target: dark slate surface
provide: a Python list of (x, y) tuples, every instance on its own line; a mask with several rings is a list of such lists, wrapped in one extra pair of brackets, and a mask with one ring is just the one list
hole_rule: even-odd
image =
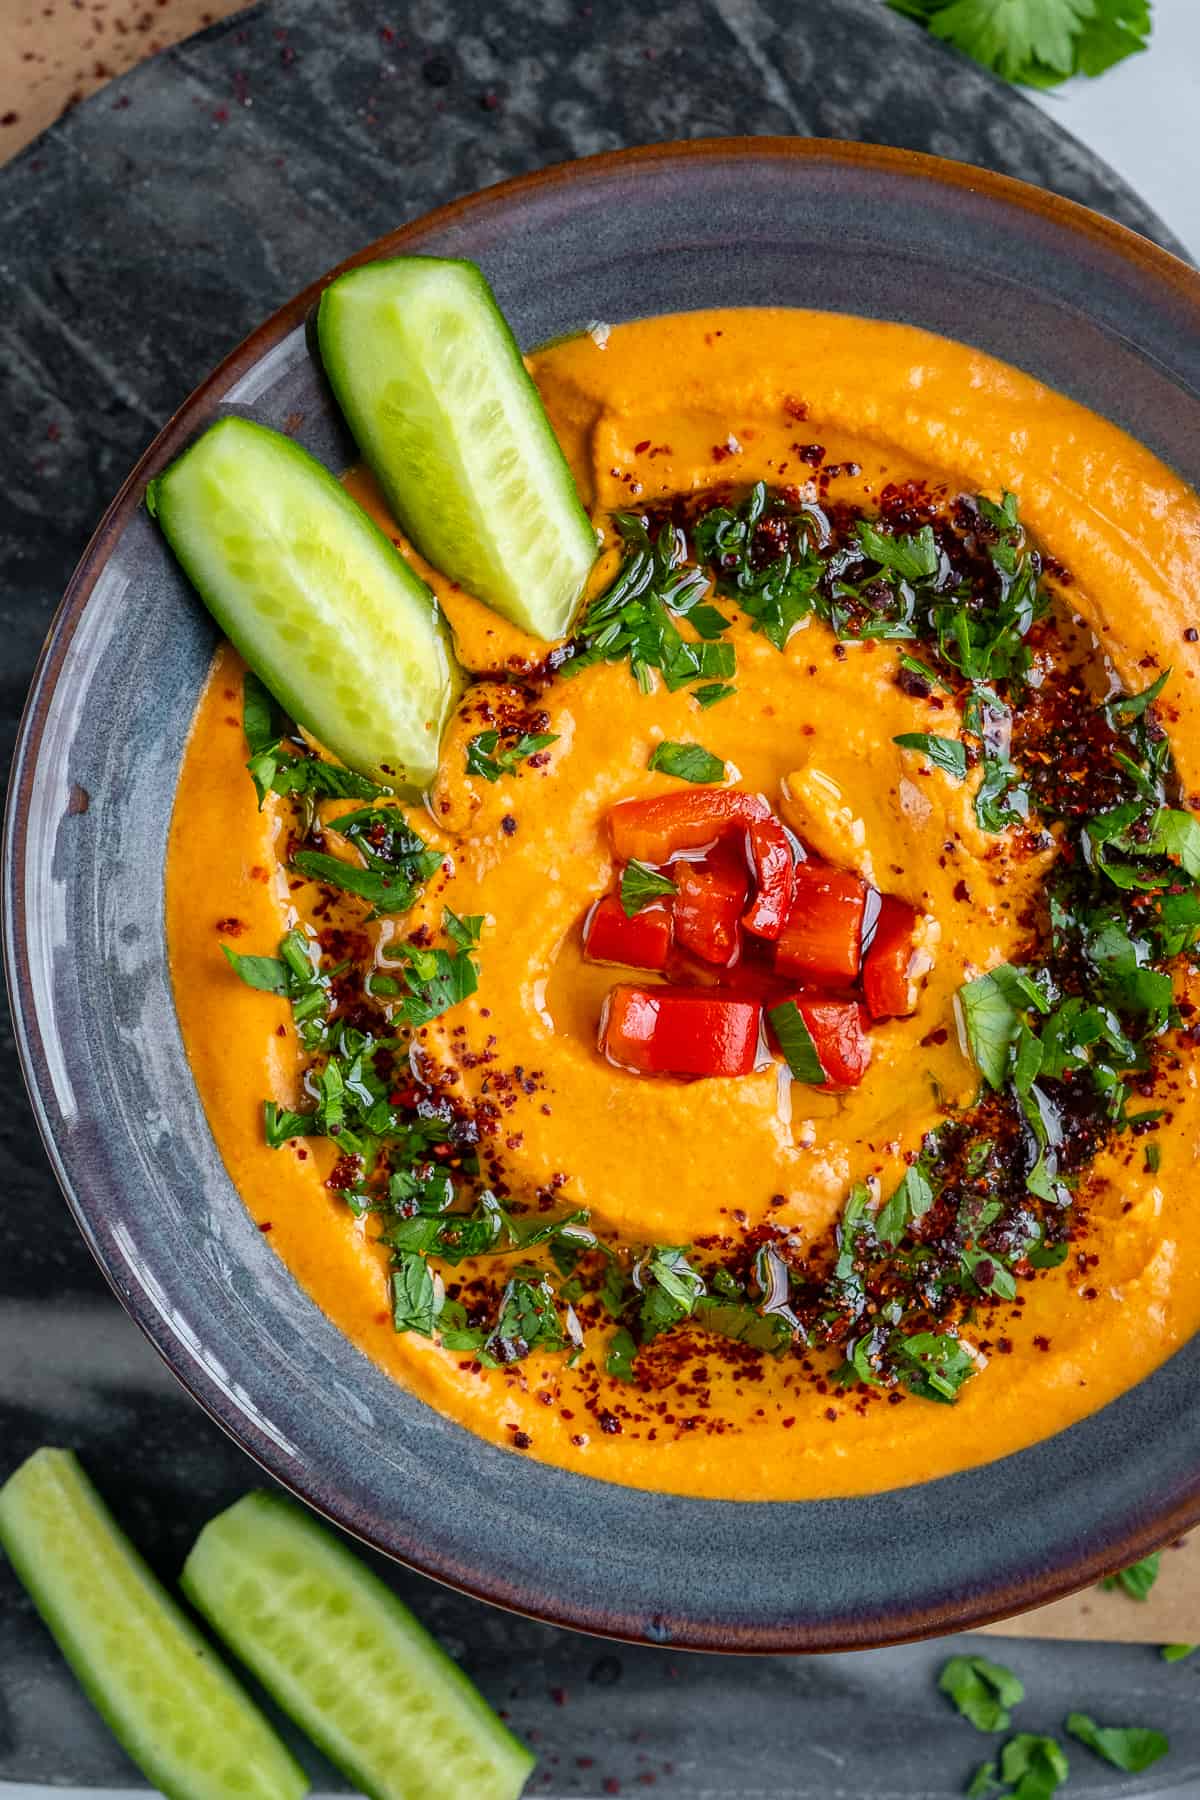
[[(1024, 101), (870, 0), (795, 7), (792, 0), (672, 0), (652, 11), (629, 0), (515, 0), (485, 8), (466, 0), (376, 6), (365, 0), (301, 0), (253, 9), (141, 68), (79, 109), (0, 174), (0, 417), (5, 423), (5, 477), (0, 503), (0, 723), (6, 760), (30, 671), (53, 607), (89, 532), (137, 454), (205, 371), (276, 305), (360, 245), (442, 200), (524, 170), (625, 143), (761, 131), (855, 137), (960, 157), (1058, 189), (1174, 246), (1164, 229), (1111, 172)], [(598, 1797), (608, 1781), (691, 1800), (819, 1795), (834, 1800), (911, 1800), (956, 1792), (984, 1743), (947, 1715), (930, 1691), (941, 1645), (814, 1661), (705, 1659), (612, 1647), (505, 1616), (401, 1573), (395, 1582), (544, 1754), (532, 1791)], [(43, 1440), (76, 1445), (160, 1570), (172, 1574), (200, 1521), (254, 1479), (250, 1465), (185, 1398), (115, 1305), (65, 1214), (20, 1097), (8, 1021), (0, 1029), (0, 1063), (9, 1099), (0, 1128), (0, 1475)], [(120, 1784), (129, 1769), (68, 1680), (10, 1576), (0, 1568), (0, 1779)], [(1036, 1696), (1021, 1724), (1052, 1730), (1069, 1704), (1163, 1726), (1195, 1709), (1196, 1668), (1164, 1671), (1149, 1650), (1021, 1645), (1010, 1654)], [(1084, 1766), (1078, 1752), (1073, 1794), (1198, 1794), (1200, 1783), (1179, 1771), (1173, 1788)]]

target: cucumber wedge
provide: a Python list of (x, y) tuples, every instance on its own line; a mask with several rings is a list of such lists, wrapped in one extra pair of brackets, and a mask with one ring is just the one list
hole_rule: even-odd
[(307, 1778), (225, 1667), (129, 1544), (71, 1452), (44, 1447), (28, 1459), (0, 1490), (0, 1543), (88, 1696), (152, 1785), (173, 1800), (297, 1800), (309, 1790)]
[(295, 1504), (273, 1493), (255, 1491), (207, 1524), (187, 1559), (181, 1580), (186, 1595), (304, 1731), (370, 1800), (516, 1800), (536, 1759), (501, 1724), (470, 1682), (386, 1586), (324, 1527)]
[(474, 596), (539, 638), (554, 640), (566, 634), (597, 553), (596, 535), (581, 505), (571, 475), (515, 341), (480, 270), (470, 262), (407, 256), (371, 263), (342, 275), (325, 290), (318, 312), (319, 348), (338, 402), (399, 523), (427, 559)]
[(459, 688), (458, 672), (433, 594), (336, 479), (300, 446), (281, 434), (239, 416), (221, 419), (149, 485), (146, 498), (181, 565), (225, 633), (286, 710), (343, 763), (385, 785), (414, 793), (429, 784), (436, 772), (441, 729)]

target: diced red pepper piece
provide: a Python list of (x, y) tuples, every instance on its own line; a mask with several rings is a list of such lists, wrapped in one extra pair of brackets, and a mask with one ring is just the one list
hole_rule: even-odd
[(665, 969), (670, 953), (672, 930), (671, 913), (661, 900), (651, 902), (632, 917), (627, 916), (619, 900), (608, 894), (594, 906), (584, 924), (583, 953), (589, 960), (618, 964), (633, 968), (660, 970)]
[(764, 797), (737, 790), (707, 788), (618, 803), (610, 812), (610, 826), (614, 850), (621, 861), (636, 860), (661, 865), (677, 852), (702, 848), (732, 826), (745, 825), (771, 817)]
[(756, 895), (741, 921), (748, 932), (767, 940), (777, 940), (783, 931), (791, 909), (794, 895), (794, 861), (791, 841), (782, 825), (774, 818), (751, 821), (747, 829), (747, 845), (755, 879)]
[(791, 996), (807, 1027), (830, 1086), (840, 1088), (854, 1087), (860, 1083), (870, 1062), (871, 1046), (861, 1005), (857, 1002), (821, 998), (801, 993)]
[(863, 963), (863, 987), (866, 1004), (873, 1019), (910, 1016), (916, 1009), (918, 1000), (917, 983), (910, 978), (917, 915), (909, 905), (891, 896), (883, 896), (875, 931)]
[(680, 860), (672, 864), (670, 872), (676, 887), (673, 909), (675, 936), (678, 945), (708, 962), (727, 968), (739, 949), (739, 925), (748, 897), (749, 876), (739, 848), (731, 844), (717, 847), (716, 852), (700, 864)]
[(794, 898), (789, 918), (776, 944), (775, 967), (784, 977), (802, 976), (819, 983), (837, 986), (850, 985), (858, 976), (861, 957), (861, 941), (867, 891), (864, 881), (850, 873), (806, 862), (794, 870)]
[(712, 988), (642, 987), (620, 985), (611, 990), (601, 1022), (600, 1049), (612, 1062), (643, 1074), (711, 1077), (747, 1075), (756, 1067), (760, 1046), (761, 1007), (756, 1001), (720, 996)]

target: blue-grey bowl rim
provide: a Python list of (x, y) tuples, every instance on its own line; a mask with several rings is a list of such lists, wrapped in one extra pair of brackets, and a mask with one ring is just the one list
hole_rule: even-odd
[[(695, 1613), (673, 1593), (661, 1612), (625, 1610), (610, 1596), (513, 1585), (488, 1570), (486, 1555), (466, 1566), (443, 1545), (402, 1539), (395, 1522), (354, 1507), (316, 1472), (298, 1480), (272, 1440), (185, 1355), (140, 1286), (126, 1283), (96, 1238), (85, 1171), (72, 1169), (58, 1142), (48, 1094), (46, 1047), (35, 1005), (25, 934), (26, 821), (38, 778), (39, 750), (50, 702), (88, 599), (152, 477), (207, 423), (230, 388), (309, 316), (323, 289), (341, 270), (384, 255), (418, 252), (443, 230), (540, 195), (626, 175), (633, 181), (686, 167), (786, 161), (800, 178), (806, 169), (874, 174), (883, 183), (910, 179), (948, 196), (956, 190), (995, 206), (1008, 222), (1074, 242), (1084, 256), (1104, 257), (1157, 296), (1172, 327), (1200, 344), (1200, 277), (1187, 265), (1135, 233), (1068, 200), (1010, 178), (917, 153), (849, 142), (764, 137), (682, 141), (599, 155), (509, 180), (436, 209), (368, 246), (292, 299), (237, 347), (194, 391), (154, 440), (122, 486), (90, 541), (53, 618), (22, 715), (6, 806), (3, 843), (3, 930), (6, 977), (22, 1069), (42, 1142), (79, 1228), (118, 1298), (186, 1390), (263, 1469), (325, 1516), (373, 1547), (450, 1586), (547, 1622), (634, 1642), (713, 1651), (824, 1652), (902, 1642), (1007, 1617), (1074, 1591), (1172, 1541), (1200, 1521), (1200, 1457), (1103, 1535), (1068, 1534), (1066, 1551), (1046, 1556), (1033, 1546), (1006, 1579), (865, 1615), (852, 1605), (817, 1622), (801, 1617), (763, 1621)], [(1079, 1425), (986, 1468), (1000, 1472), (1043, 1457), (1131, 1398), (1127, 1396)], [(734, 1518), (765, 1509), (754, 1502), (682, 1502), (670, 1495), (644, 1498)], [(892, 1503), (901, 1511), (964, 1477), (958, 1476), (869, 1498)], [(773, 1510), (803, 1513), (806, 1507), (852, 1509), (863, 1503), (853, 1500), (775, 1504)], [(626, 1496), (637, 1492), (575, 1476), (566, 1478), (600, 1494)], [(1200, 406), (1200, 383), (1175, 378)]]

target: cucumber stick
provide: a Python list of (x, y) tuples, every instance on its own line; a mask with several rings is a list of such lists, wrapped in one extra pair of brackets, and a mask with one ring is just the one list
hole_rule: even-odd
[(294, 1720), (370, 1800), (516, 1800), (535, 1761), (530, 1752), (504, 1728), (473, 1686), (393, 1593), (355, 1556), (309, 1514), (279, 1495), (259, 1491), (246, 1496), (205, 1526), (186, 1562), (181, 1582), (187, 1596)]
[(133, 1760), (169, 1800), (291, 1800), (308, 1792), (308, 1779), (228, 1671), (129, 1544), (71, 1452), (44, 1447), (28, 1459), (0, 1489), (0, 1543), (87, 1694)]
[(595, 533), (579, 500), (572, 477), (515, 341), (479, 268), (466, 261), (405, 257), (368, 263), (337, 278), (323, 294), (318, 313), (319, 348), (337, 400), (399, 523), (427, 560), (475, 596), (527, 631), (550, 641), (566, 634), (598, 551)]
[(148, 486), (147, 501), (184, 570), (228, 637), (286, 710), (335, 756), (383, 785), (412, 792), (427, 786), (436, 772), (441, 729), (458, 690), (458, 673), (433, 594), (336, 479), (302, 448), (280, 433), (236, 415), (219, 420)]

